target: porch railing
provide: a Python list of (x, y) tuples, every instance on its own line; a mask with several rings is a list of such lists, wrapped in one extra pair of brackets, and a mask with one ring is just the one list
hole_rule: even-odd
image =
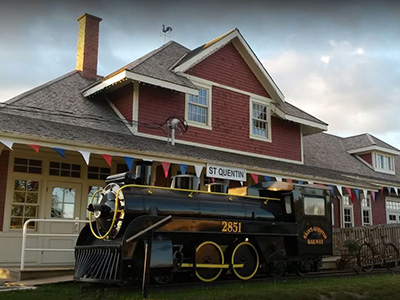
[[(333, 249), (335, 255), (340, 255), (340, 248), (342, 248), (346, 240), (351, 240), (355, 241), (360, 240), (367, 238), (372, 238), (375, 243), (380, 243), (383, 236), (386, 242), (390, 242), (396, 245), (400, 250), (400, 224), (384, 224), (365, 227), (337, 228), (333, 229)], [(376, 228), (376, 230), (371, 231), (369, 230)]]
[(63, 252), (73, 252), (75, 249), (68, 248), (62, 249), (64, 248), (26, 248), (26, 242), (27, 236), (46, 237), (76, 237), (80, 234), (76, 233), (67, 234), (69, 233), (46, 233), (28, 232), (28, 224), (35, 222), (40, 223), (38, 222), (47, 223), (73, 223), (77, 224), (84, 223), (88, 223), (88, 220), (82, 220), (76, 219), (72, 220), (50, 219), (29, 219), (24, 223), (22, 241), (21, 258), (20, 271), (24, 270), (25, 266), (25, 255), (27, 251), (40, 251)]

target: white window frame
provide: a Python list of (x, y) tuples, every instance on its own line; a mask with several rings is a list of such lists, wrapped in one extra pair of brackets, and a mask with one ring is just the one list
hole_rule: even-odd
[[(341, 227), (344, 228), (349, 228), (354, 227), (354, 210), (353, 205), (351, 202), (350, 196), (343, 196), (341, 200)], [(345, 225), (349, 223), (347, 222), (345, 222), (345, 215), (344, 213), (345, 209), (349, 209), (350, 211), (351, 222), (348, 224), (352, 225), (347, 227)]]
[[(395, 169), (393, 156), (385, 153), (379, 152), (374, 152), (373, 157), (373, 162), (374, 170), (378, 172), (390, 174), (395, 174)], [(377, 164), (380, 161), (379, 157), (382, 157), (382, 163), (383, 167)], [(385, 167), (385, 159), (389, 160), (388, 161), (389, 166), (387, 167)]]
[[(366, 198), (365, 196), (365, 194), (361, 200), (361, 216), (362, 226), (368, 226), (373, 225), (372, 212), (372, 207), (371, 196), (369, 195), (368, 194)], [(369, 223), (364, 222), (364, 211), (368, 212), (370, 221)], [(366, 200), (368, 204), (369, 202), (369, 206), (364, 206), (364, 201)]]
[[(385, 200), (386, 221), (387, 224), (392, 224), (394, 223), (399, 224), (400, 222), (400, 198), (392, 197), (386, 197)], [(394, 202), (398, 204), (395, 205), (399, 207), (399, 209), (395, 208), (392, 209), (388, 208), (388, 201)], [(394, 222), (389, 222), (389, 215), (395, 215), (396, 217), (396, 221)]]
[(203, 123), (198, 122), (190, 120), (189, 119), (189, 100), (190, 94), (186, 94), (185, 99), (185, 118), (190, 126), (206, 129), (211, 130), (212, 128), (212, 87), (211, 85), (207, 85), (203, 83), (199, 83), (195, 82), (196, 86), (200, 89), (203, 89), (207, 91), (207, 112), (206, 117), (207, 119), (205, 124)]
[[(250, 138), (252, 139), (264, 141), (269, 142), (271, 142), (271, 119), (270, 104), (269, 102), (261, 101), (257, 100), (253, 98), (250, 98), (249, 105), (249, 113), (250, 111), (249, 120), (249, 130)], [(266, 106), (267, 120), (265, 121), (267, 124), (267, 137), (264, 137), (259, 135), (253, 134), (253, 103), (261, 105)]]

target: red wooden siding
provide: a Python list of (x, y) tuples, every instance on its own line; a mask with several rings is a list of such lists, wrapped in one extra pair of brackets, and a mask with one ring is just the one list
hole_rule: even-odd
[(382, 193), (384, 194), (379, 193), (379, 195), (376, 201), (372, 200), (371, 201), (372, 210), (373, 222), (374, 225), (387, 223), (386, 216), (386, 203), (385, 198), (387, 195), (387, 193)]
[[(208, 145), (259, 154), (280, 158), (301, 161), (301, 144), (300, 127), (298, 124), (287, 122), (277, 118), (272, 117), (271, 124), (272, 142), (267, 142), (251, 139), (249, 137), (249, 96), (213, 86), (212, 91), (212, 130), (203, 129), (191, 126), (185, 134), (181, 136), (177, 136), (177, 139)], [(141, 85), (139, 95), (139, 123), (164, 123), (167, 118), (173, 116), (185, 117), (185, 94), (179, 93), (155, 87)], [(164, 136), (166, 135), (159, 129), (153, 129), (139, 124), (139, 132)]]
[(9, 151), (4, 150), (1, 152), (0, 159), (0, 231), (4, 230), (3, 229), (3, 225), (5, 210), (6, 193), (7, 183), (7, 176), (9, 156)]
[(238, 89), (256, 94), (267, 97), (270, 97), (267, 92), (253, 73), (233, 44), (229, 43), (224, 47), (220, 49), (187, 71), (188, 74)]
[(372, 155), (371, 153), (367, 153), (365, 154), (359, 155), (360, 159), (361, 158), (372, 166)]
[(132, 113), (133, 111), (133, 84), (128, 84), (123, 87), (115, 91), (111, 92), (108, 96), (111, 101), (114, 105), (116, 107), (126, 120), (131, 121), (133, 117)]

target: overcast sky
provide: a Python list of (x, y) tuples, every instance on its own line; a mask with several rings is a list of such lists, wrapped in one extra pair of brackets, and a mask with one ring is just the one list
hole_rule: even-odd
[(160, 33), (162, 24), (173, 28), (170, 38), (191, 49), (237, 27), (284, 94), (287, 101), (329, 124), (328, 133), (343, 136), (348, 136), (368, 132), (400, 149), (400, 1), (321, 1), (282, 0), (270, 1), (241, 0), (237, 1), (166, 1), (120, 1), (116, 0), (76, 1), (34, 1), (2, 0), (0, 6), (0, 101), (4, 101), (18, 94), (73, 70), (76, 64), (76, 56), (78, 25), (77, 18), (86, 12), (101, 17), (98, 74), (106, 75), (163, 44), (165, 39)]

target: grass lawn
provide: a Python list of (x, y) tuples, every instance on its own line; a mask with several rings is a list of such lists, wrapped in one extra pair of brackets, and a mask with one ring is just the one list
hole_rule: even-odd
[[(247, 300), (276, 299), (291, 300), (316, 299), (321, 300), (374, 299), (383, 299), (387, 300), (400, 299), (400, 275), (396, 274), (392, 275), (384, 275), (360, 276), (336, 279), (317, 279), (289, 281), (276, 283), (246, 282), (237, 283), (220, 286), (208, 285), (202, 285), (198, 288), (173, 290), (161, 290), (157, 291), (157, 287), (151, 287), (149, 293), (149, 299), (188, 299), (211, 300), (217, 299), (226, 300)], [(109, 288), (99, 285), (93, 285), (74, 283), (63, 283), (43, 286), (35, 290), (27, 290), (4, 292), (0, 292), (0, 300), (7, 300), (27, 299), (53, 300), (79, 299), (122, 300), (141, 299), (140, 289)]]

